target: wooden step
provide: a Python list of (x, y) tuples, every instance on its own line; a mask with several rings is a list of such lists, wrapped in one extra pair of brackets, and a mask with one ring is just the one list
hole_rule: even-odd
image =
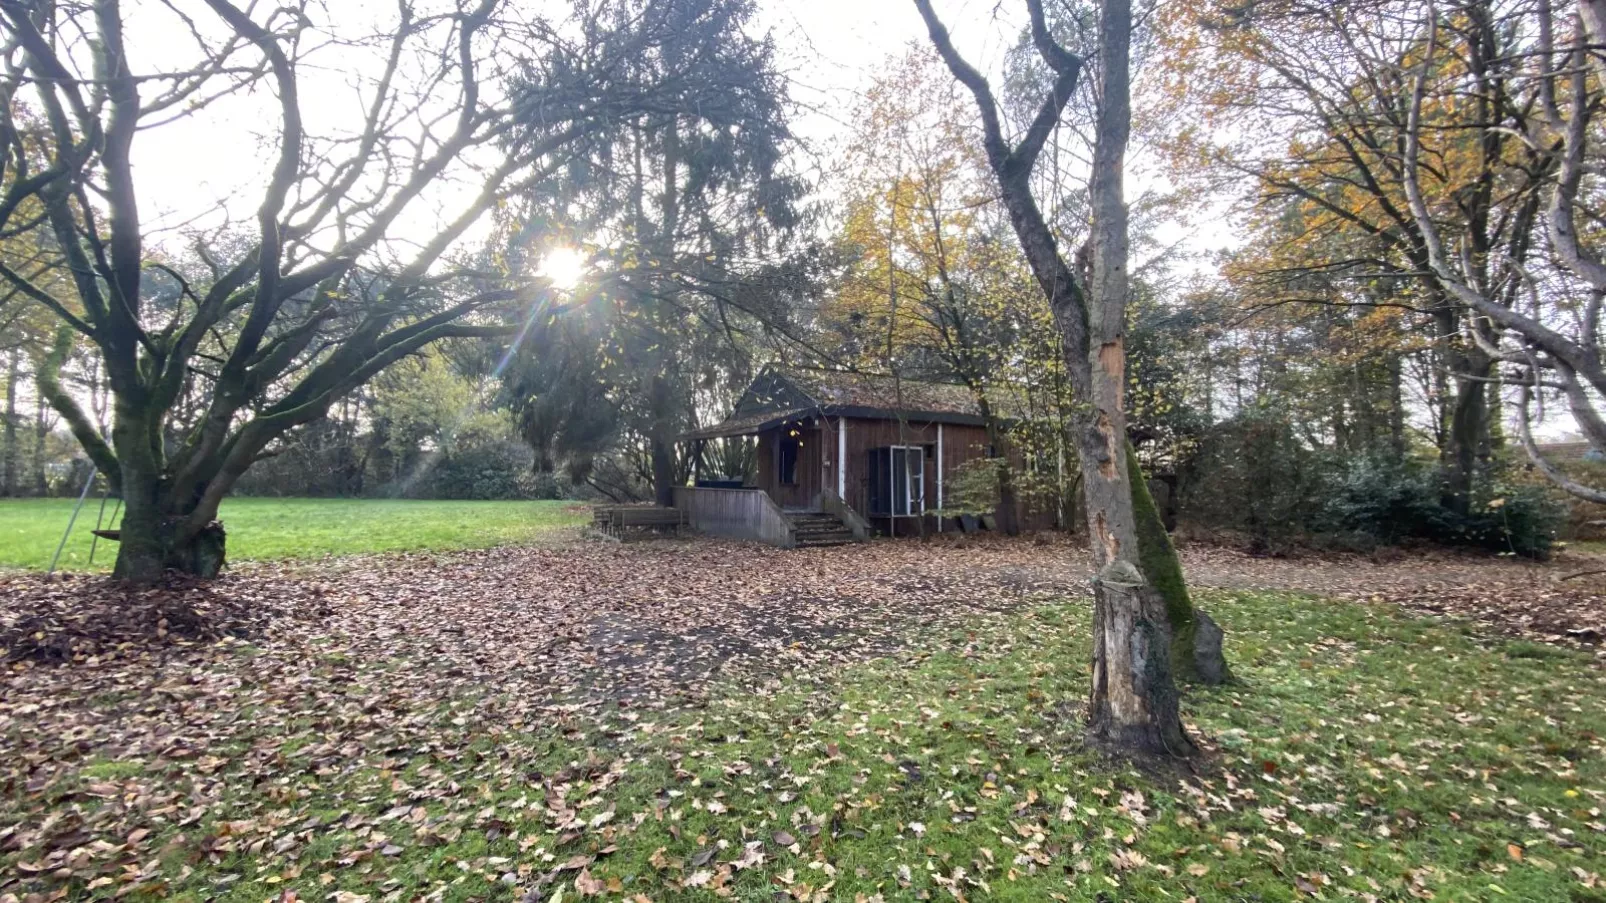
[(798, 538), (797, 548), (810, 548), (831, 547), (854, 544), (855, 540), (850, 532), (845, 537), (837, 538)]
[(837, 515), (824, 512), (797, 512), (786, 515), (798, 547), (825, 547), (851, 544), (857, 541), (852, 531)]

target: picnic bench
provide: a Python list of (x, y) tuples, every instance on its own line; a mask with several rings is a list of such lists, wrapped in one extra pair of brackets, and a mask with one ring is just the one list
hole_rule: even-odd
[(685, 511), (678, 508), (647, 505), (611, 505), (593, 507), (593, 527), (607, 535), (621, 538), (626, 530), (647, 529), (679, 528), (688, 524)]

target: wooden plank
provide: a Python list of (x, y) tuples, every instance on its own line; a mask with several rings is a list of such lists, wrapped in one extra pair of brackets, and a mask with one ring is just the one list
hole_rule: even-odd
[[(812, 505), (820, 489), (824, 487), (823, 475), (825, 434), (816, 418), (799, 425), (795, 423), (759, 434), (756, 451), (757, 461), (756, 485), (766, 491), (777, 504), (791, 508), (806, 508)], [(795, 470), (796, 482), (788, 484), (780, 482), (778, 469), (779, 445), (785, 432), (791, 429), (799, 430), (801, 443)]]
[(755, 489), (725, 489), (677, 487), (675, 491), (676, 506), (686, 512), (689, 525), (701, 532), (735, 538), (755, 540), (790, 549), (796, 542), (791, 523), (766, 492)]

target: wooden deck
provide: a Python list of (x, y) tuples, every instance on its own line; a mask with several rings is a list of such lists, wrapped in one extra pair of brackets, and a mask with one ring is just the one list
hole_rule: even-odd
[(611, 536), (622, 537), (627, 530), (673, 528), (677, 530), (689, 523), (686, 512), (679, 508), (669, 508), (647, 505), (609, 505), (593, 507), (593, 527)]

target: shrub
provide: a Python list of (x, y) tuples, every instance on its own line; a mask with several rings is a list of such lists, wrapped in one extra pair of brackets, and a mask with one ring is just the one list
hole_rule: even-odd
[(1440, 505), (1437, 477), (1431, 469), (1410, 460), (1378, 455), (1353, 459), (1335, 468), (1321, 514), (1314, 525), (1321, 532), (1361, 533), (1382, 544), (1393, 544), (1408, 538), (1431, 538), (1443, 535), (1448, 528), (1450, 513)]
[(1463, 546), (1539, 559), (1547, 558), (1565, 512), (1537, 486), (1510, 486), (1500, 479), (1487, 479), (1463, 515), (1441, 506), (1437, 471), (1423, 463), (1377, 456), (1353, 459), (1336, 470), (1323, 515), (1316, 528), (1327, 532), (1350, 531), (1365, 534), (1386, 545), (1418, 538), (1450, 546)]
[(1187, 516), (1199, 525), (1246, 532), (1255, 551), (1270, 551), (1299, 540), (1323, 547), (1362, 551), (1378, 545), (1420, 540), (1539, 559), (1547, 558), (1567, 510), (1540, 486), (1513, 484), (1506, 470), (1487, 475), (1464, 515), (1443, 506), (1439, 471), (1429, 463), (1386, 454), (1354, 456), (1317, 452), (1301, 442), (1288, 420), (1271, 408), (1256, 408), (1214, 426), (1205, 434), (1200, 452), (1184, 475), (1183, 503)]
[(505, 500), (528, 498), (528, 476), (533, 456), (528, 448), (516, 440), (503, 439), (459, 447), (440, 457), (422, 478), (413, 482), (406, 492), (409, 497), (460, 500)]
[(1211, 427), (1203, 436), (1199, 450), (1182, 481), (1182, 503), (1189, 516), (1202, 523), (1248, 533), (1255, 551), (1270, 551), (1294, 541), (1307, 531), (1310, 513), (1319, 506), (1323, 488), (1322, 460), (1300, 442), (1286, 418), (1270, 408), (1253, 408)]
[(1565, 507), (1537, 486), (1509, 486), (1497, 481), (1476, 496), (1467, 515), (1453, 519), (1446, 534), (1438, 538), (1443, 543), (1477, 547), (1496, 552), (1543, 560), (1549, 557), (1558, 531), (1566, 517)]
[(561, 500), (575, 497), (578, 490), (576, 486), (566, 473), (557, 472), (526, 471), (519, 479), (521, 498), (540, 500)]
[(989, 516), (994, 514), (999, 503), (997, 459), (984, 457), (967, 460), (957, 466), (945, 482), (943, 503), (941, 513), (945, 517), (957, 517), (963, 515)]

